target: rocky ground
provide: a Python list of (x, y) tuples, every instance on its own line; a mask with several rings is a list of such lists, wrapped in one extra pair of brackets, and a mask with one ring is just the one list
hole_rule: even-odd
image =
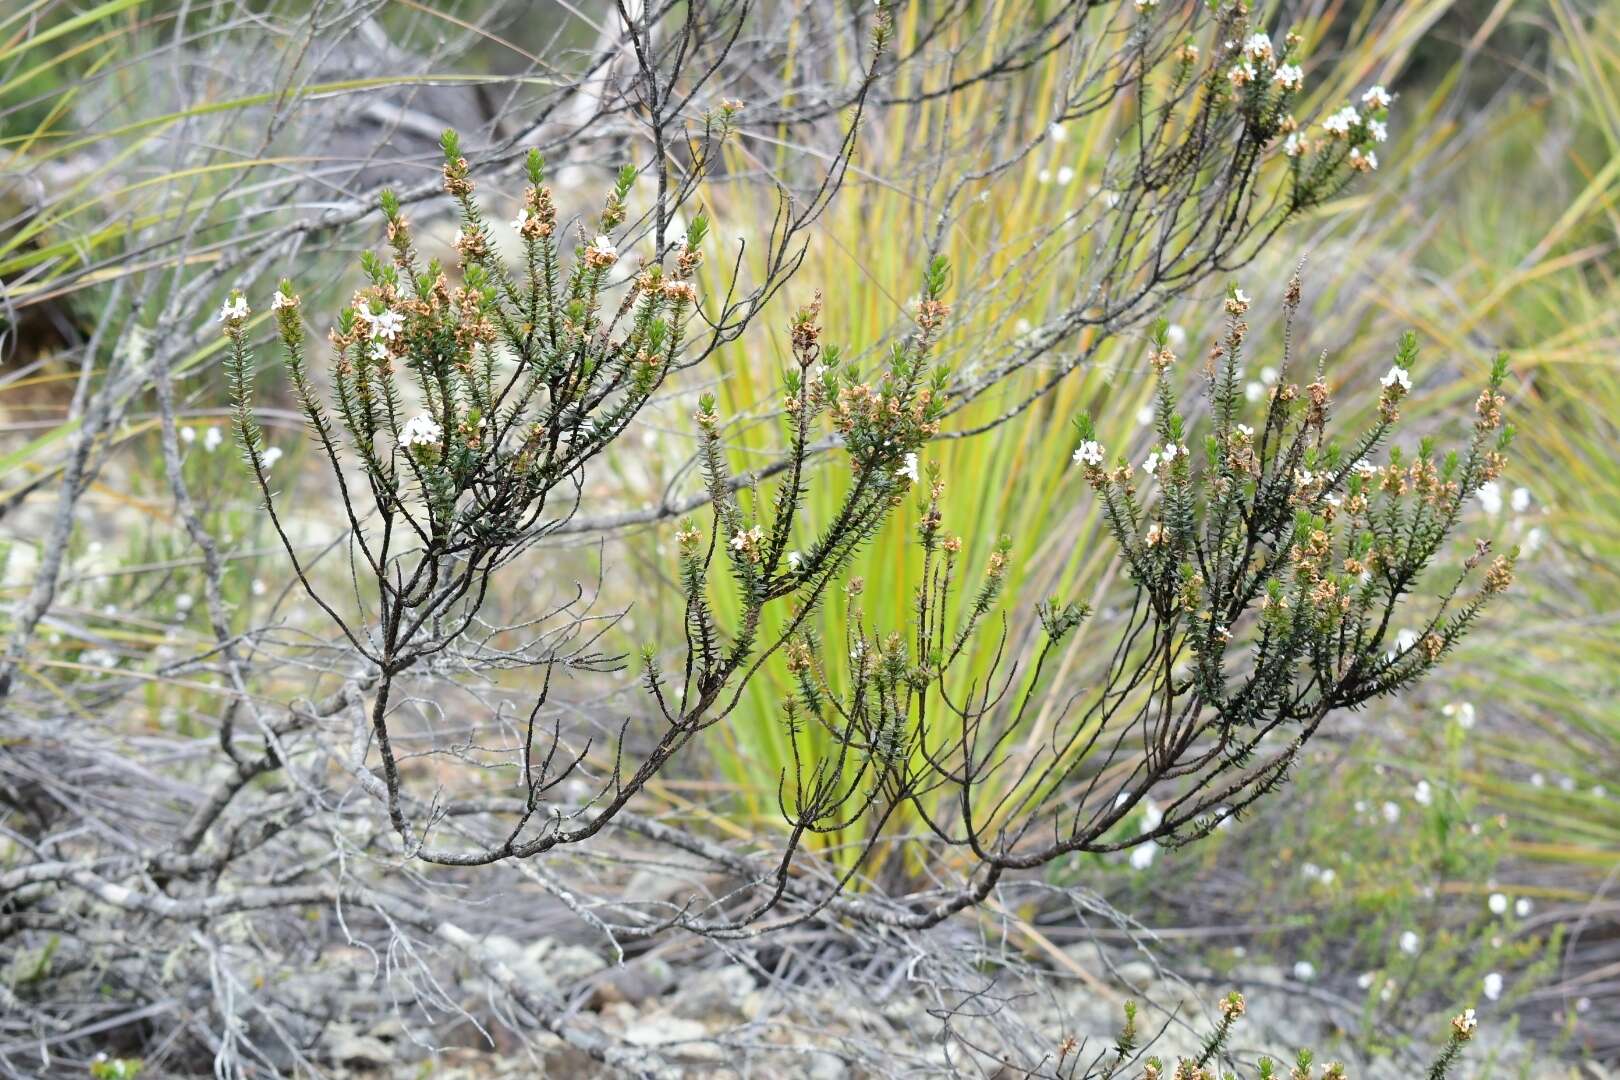
[[(1085, 1062), (1112, 1047), (1126, 999), (1144, 1002), (1138, 1027), (1154, 1044), (1144, 1052), (1167, 1058), (1195, 1053), (1213, 1022), (1215, 1000), (1230, 987), (1192, 972), (1173, 977), (1140, 953), (1106, 949), (1088, 941), (1065, 949), (1050, 973), (976, 1012), (971, 1004), (946, 1020), (937, 994), (926, 998), (895, 987), (873, 986), (832, 991), (768, 985), (746, 965), (732, 962), (683, 971), (654, 954), (615, 967), (587, 947), (544, 939), (528, 944), (494, 937), (485, 942), (502, 953), (515, 973), (577, 1001), (582, 1019), (631, 1044), (656, 1049), (673, 1063), (660, 1071), (670, 1077), (854, 1080), (867, 1077), (1026, 1077), (1026, 1069), (998, 1068), (968, 1051), (969, 1044), (986, 1045), (995, 1031), (1056, 1054), (1067, 1038), (1079, 1044), (1073, 1056)], [(469, 979), (463, 1019), (437, 1030), (434, 1049), (396, 1017), (366, 1028), (335, 1022), (323, 1040), (341, 1076), (416, 1075), (473, 1080), (513, 1077), (604, 1078), (619, 1075), (551, 1035), (536, 1035), (526, 1047), (497, 1024), (479, 999), (484, 989)], [(1324, 992), (1307, 992), (1276, 969), (1257, 964), (1239, 976), (1249, 1009), (1232, 1044), (1239, 1059), (1252, 1061), (1263, 1053), (1292, 1058), (1295, 1048), (1315, 1047), (1317, 1062), (1343, 1061), (1357, 1080), (1407, 1080), (1425, 1075), (1430, 1050), (1424, 1045), (1377, 1055), (1358, 1053), (1343, 1033), (1355, 1021), (1354, 1005)], [(1486, 1024), (1455, 1077), (1520, 1077), (1553, 1080), (1620, 1080), (1600, 1067), (1537, 1060), (1534, 1049)]]

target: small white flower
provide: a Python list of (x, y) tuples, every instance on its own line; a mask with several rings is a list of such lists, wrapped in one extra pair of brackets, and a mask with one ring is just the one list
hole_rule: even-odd
[(919, 479), (918, 466), (918, 457), (916, 453), (906, 453), (903, 465), (896, 471), (896, 475), (907, 479), (912, 483), (917, 483)]
[(1050, 169), (1042, 168), (1037, 175), (1037, 182), (1043, 185), (1049, 185), (1052, 181), (1052, 173)]
[(1496, 892), (1488, 897), (1487, 904), (1488, 910), (1495, 915), (1502, 915), (1507, 912), (1509, 905), (1509, 899), (1504, 893)]
[(1449, 703), (1442, 710), (1443, 714), (1454, 719), (1463, 730), (1471, 730), (1476, 724), (1476, 710), (1471, 702)]
[(1254, 429), (1249, 425), (1240, 423), (1235, 426), (1235, 429), (1238, 433), (1246, 438), (1252, 438), (1254, 434)]
[(1428, 806), (1432, 804), (1433, 798), (1433, 792), (1430, 784), (1425, 780), (1419, 781), (1414, 790), (1414, 799), (1420, 806)]
[(1392, 103), (1392, 97), (1382, 85), (1374, 85), (1363, 94), (1361, 100), (1364, 105), (1371, 109), (1381, 109), (1386, 108)]
[(1531, 502), (1531, 495), (1526, 487), (1516, 487), (1512, 493), (1510, 501), (1510, 505), (1513, 511), (1521, 514), (1527, 511)]
[(1388, 133), (1386, 124), (1381, 120), (1368, 120), (1368, 130), (1375, 142), (1383, 143), (1387, 141)]
[(1529, 780), (1532, 786), (1539, 788), (1545, 786), (1545, 779), (1542, 773), (1536, 772), (1531, 774)]
[(1401, 815), (1400, 806), (1392, 801), (1386, 801), (1382, 804), (1381, 813), (1383, 817), (1388, 824), (1394, 824), (1398, 822)]
[(1376, 171), (1378, 167), (1378, 160), (1376, 154), (1371, 151), (1364, 152), (1359, 148), (1352, 148), (1349, 153), (1348, 159), (1353, 167), (1363, 167), (1368, 171)]
[(1251, 303), (1251, 299), (1245, 291), (1240, 288), (1234, 288), (1230, 297), (1240, 304), (1247, 305)]
[(1185, 447), (1178, 444), (1167, 444), (1162, 451), (1162, 459), (1165, 464), (1169, 464), (1175, 460), (1179, 456), (1184, 456), (1187, 452)]
[(1412, 384), (1409, 372), (1404, 368), (1398, 365), (1394, 365), (1379, 382), (1386, 388), (1397, 384), (1405, 391), (1411, 391)]
[(1356, 473), (1364, 478), (1371, 478), (1376, 476), (1380, 471), (1379, 466), (1370, 461), (1363, 460), (1357, 463), (1354, 468)]
[(175, 597), (175, 606), (178, 610), (183, 612), (188, 611), (194, 606), (194, 598), (188, 593), (181, 593)]
[(1546, 537), (1545, 530), (1539, 526), (1531, 528), (1525, 535), (1521, 550), (1526, 554), (1531, 554), (1538, 550), (1544, 542)]
[(272, 311), (279, 311), (285, 308), (296, 306), (296, 298), (287, 295), (278, 289), (273, 292), (270, 307)]
[(1055, 143), (1061, 143), (1067, 140), (1067, 132), (1063, 127), (1056, 123), (1049, 124), (1048, 132), (1050, 139)]
[(799, 551), (795, 550), (787, 553), (786, 558), (790, 570), (797, 572), (803, 567), (803, 556)]
[(1459, 1032), (1471, 1036), (1477, 1029), (1476, 1009), (1472, 1008), (1466, 1008), (1456, 1021)]
[(1403, 652), (1411, 649), (1417, 644), (1419, 637), (1417, 632), (1409, 628), (1404, 628), (1397, 633), (1395, 641), (1395, 647), (1398, 652)]
[(419, 446), (438, 446), (444, 433), (441, 426), (430, 414), (422, 413), (412, 418), (399, 430), (399, 444), (406, 447)]
[(1104, 447), (1100, 442), (1093, 440), (1088, 440), (1081, 443), (1072, 456), (1072, 460), (1077, 464), (1088, 465), (1100, 465), (1104, 459), (1105, 453)]
[(267, 590), (267, 584), (261, 579), (254, 578), (251, 583), (251, 591), (253, 596), (262, 596), (266, 594)]
[(1258, 402), (1264, 395), (1265, 391), (1265, 387), (1262, 383), (1255, 381), (1250, 381), (1245, 387), (1245, 398), (1247, 402), (1252, 403)]
[(1416, 932), (1409, 930), (1402, 934), (1399, 940), (1399, 947), (1401, 951), (1409, 955), (1416, 955), (1421, 945), (1421, 939)]
[(1346, 106), (1322, 121), (1323, 130), (1329, 134), (1339, 138), (1344, 138), (1348, 137), (1350, 130), (1360, 122), (1360, 116), (1353, 106)]
[(180, 430), (178, 434), (181, 441), (187, 444), (193, 443), (196, 437), (196, 432), (194, 428), (186, 427)]
[(1499, 999), (1503, 990), (1503, 976), (1497, 972), (1490, 972), (1485, 975), (1482, 982), (1484, 996), (1489, 1000), (1494, 1001)]
[(206, 430), (203, 439), (203, 447), (205, 451), (211, 452), (218, 448), (223, 442), (223, 435), (219, 428), (215, 427), (211, 427)]
[(1363, 972), (1357, 979), (1357, 986), (1362, 990), (1370, 989), (1375, 979), (1374, 973), (1370, 972)]
[(1282, 152), (1289, 157), (1298, 157), (1304, 152), (1305, 144), (1299, 132), (1290, 132), (1282, 144)]
[(529, 217), (529, 211), (525, 208), (521, 208), (510, 224), (513, 230), (521, 232)]
[(1309, 470), (1304, 468), (1297, 468), (1294, 473), (1294, 480), (1296, 485), (1300, 487), (1307, 487), (1313, 484), (1316, 479), (1315, 475)]
[(1273, 50), (1271, 40), (1265, 32), (1257, 32), (1250, 35), (1244, 43), (1243, 49), (1245, 54), (1253, 59), (1263, 59), (1271, 56)]
[(1158, 846), (1155, 842), (1149, 841), (1131, 850), (1130, 865), (1136, 870), (1144, 870), (1151, 866), (1157, 854)]
[(1060, 168), (1057, 172), (1056, 177), (1057, 183), (1061, 185), (1067, 185), (1071, 183), (1075, 176), (1075, 169), (1066, 166)]
[(219, 313), (219, 319), (223, 324), (247, 318), (251, 312), (244, 296), (237, 295), (224, 302)]
[(1245, 86), (1254, 81), (1258, 76), (1258, 72), (1254, 64), (1247, 60), (1235, 65), (1228, 73), (1228, 77), (1233, 84), (1240, 87)]
[(281, 448), (277, 447), (270, 447), (262, 454), (262, 465), (264, 469), (269, 469), (283, 456), (283, 452)]
[(1301, 867), (1301, 873), (1304, 878), (1311, 881), (1315, 881), (1320, 880), (1322, 873), (1322, 869), (1314, 863), (1306, 862)]
[(618, 253), (610, 238), (605, 235), (599, 234), (595, 236), (591, 246), (592, 250), (605, 257), (617, 258)]
[(1514, 905), (1514, 911), (1516, 916), (1520, 918), (1526, 918), (1534, 911), (1534, 903), (1529, 898), (1519, 898)]
[(1152, 452), (1143, 464), (1144, 471), (1151, 475), (1155, 473), (1160, 461), (1160, 456), (1158, 452)]
[(1501, 512), (1503, 504), (1501, 485), (1495, 480), (1484, 483), (1480, 486), (1477, 492), (1482, 507), (1487, 514), (1495, 515)]
[(377, 313), (366, 311), (359, 312), (360, 317), (369, 323), (373, 340), (393, 340), (404, 327), (404, 318), (402, 314), (391, 309), (386, 309)]
[(1302, 88), (1303, 82), (1303, 69), (1297, 64), (1284, 64), (1279, 66), (1273, 76), (1273, 81), (1285, 89), (1296, 91)]
[(1300, 981), (1309, 981), (1315, 978), (1316, 971), (1315, 966), (1308, 961), (1300, 960), (1293, 965), (1293, 974), (1295, 978)]

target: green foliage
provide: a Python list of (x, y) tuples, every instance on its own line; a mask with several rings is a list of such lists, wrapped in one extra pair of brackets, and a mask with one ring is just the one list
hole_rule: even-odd
[(96, 1080), (134, 1080), (143, 1072), (143, 1061), (138, 1058), (111, 1057), (105, 1054), (99, 1054), (90, 1064), (89, 1075)]
[[(1071, 1039), (1061, 1044), (1056, 1053), (1055, 1074), (1061, 1080), (1110, 1080), (1126, 1071), (1145, 1080), (1284, 1080), (1272, 1057), (1261, 1055), (1250, 1068), (1240, 1066), (1236, 1055), (1230, 1054), (1234, 1030), (1249, 1008), (1242, 994), (1233, 990), (1218, 1001), (1219, 1018), (1205, 1037), (1200, 1052), (1194, 1057), (1178, 1057), (1173, 1064), (1152, 1053), (1138, 1060), (1137, 1010), (1134, 1001), (1123, 1004), (1124, 1018), (1113, 1053), (1095, 1061), (1086, 1059)], [(1445, 1043), (1426, 1072), (1427, 1080), (1446, 1080), (1479, 1029), (1474, 1009), (1467, 1009), (1451, 1018)], [(1286, 1080), (1349, 1080), (1344, 1065), (1330, 1062), (1319, 1075), (1314, 1068), (1315, 1053), (1303, 1047), (1296, 1052)]]

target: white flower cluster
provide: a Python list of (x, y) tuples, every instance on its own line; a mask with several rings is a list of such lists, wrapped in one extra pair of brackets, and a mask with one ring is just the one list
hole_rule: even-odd
[(1395, 364), (1380, 380), (1382, 386), (1388, 388), (1398, 384), (1403, 391), (1409, 392), (1412, 387), (1411, 377), (1407, 369)]
[(760, 527), (756, 525), (750, 529), (739, 532), (730, 539), (729, 545), (733, 550), (744, 551), (763, 543), (764, 539), (763, 533)]
[(442, 426), (429, 414), (423, 413), (412, 418), (399, 430), (399, 444), (406, 447), (419, 446), (438, 446), (443, 436)]
[(223, 305), (219, 313), (219, 321), (227, 324), (246, 319), (251, 312), (244, 297), (238, 294), (231, 297)]
[(1324, 131), (1338, 138), (1347, 138), (1352, 130), (1360, 121), (1360, 116), (1356, 109), (1352, 106), (1347, 105), (1324, 120), (1322, 126)]
[[(1347, 159), (1351, 169), (1361, 172), (1371, 172), (1378, 168), (1378, 157), (1367, 146), (1368, 142), (1382, 143), (1388, 140), (1388, 129), (1385, 121), (1386, 111), (1393, 98), (1383, 86), (1372, 86), (1361, 95), (1361, 102), (1365, 112), (1348, 103), (1321, 121), (1322, 131), (1334, 140), (1352, 143)], [(1298, 132), (1292, 132), (1283, 143), (1283, 153), (1290, 157), (1298, 157), (1311, 148), (1311, 142)], [(1284, 75), (1280, 68), (1276, 76), (1280, 82)]]
[(370, 325), (372, 339), (378, 341), (393, 341), (404, 327), (404, 317), (399, 312), (386, 308), (382, 311), (374, 313), (364, 309), (358, 312), (359, 317)]
[(1086, 440), (1080, 444), (1079, 448), (1072, 454), (1072, 461), (1077, 464), (1086, 465), (1101, 465), (1105, 456), (1105, 449), (1101, 443), (1095, 440)]
[(912, 483), (919, 483), (918, 456), (915, 452), (906, 453), (903, 465), (896, 472), (896, 476), (907, 479)]
[(1155, 475), (1161, 464), (1168, 467), (1179, 457), (1187, 454), (1186, 447), (1173, 443), (1151, 453), (1143, 465), (1144, 471), (1151, 475)]

